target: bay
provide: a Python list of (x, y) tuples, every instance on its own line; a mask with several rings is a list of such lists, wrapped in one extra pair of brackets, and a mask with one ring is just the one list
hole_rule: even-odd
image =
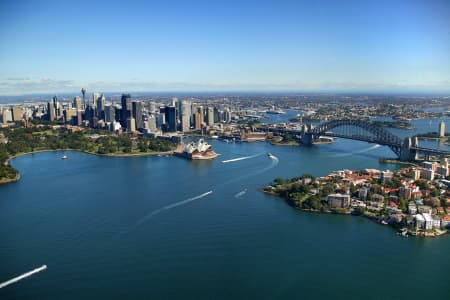
[[(307, 173), (322, 177), (333, 170), (370, 168), (395, 169), (395, 165), (378, 164), (378, 157), (395, 157), (388, 148), (362, 142), (339, 139), (333, 144), (305, 147), (273, 146), (267, 143), (229, 143), (210, 141), (221, 157), (211, 162), (195, 162), (173, 157), (106, 158), (71, 151), (33, 154), (14, 159), (11, 164), (20, 171), (22, 178), (17, 183), (0, 186), (0, 282), (46, 264), (47, 270), (0, 290), (0, 299), (250, 299), (326, 299), (333, 298), (360, 299), (410, 299), (447, 297), (449, 291), (448, 280), (450, 240), (448, 236), (434, 239), (400, 238), (389, 228), (358, 217), (312, 214), (297, 211), (285, 204), (281, 199), (263, 194), (258, 190), (277, 177), (292, 177)], [(241, 157), (251, 157), (243, 160), (227, 163), (221, 161)], [(268, 159), (268, 152), (276, 156), (279, 161)], [(65, 153), (67, 160), (60, 159)]]

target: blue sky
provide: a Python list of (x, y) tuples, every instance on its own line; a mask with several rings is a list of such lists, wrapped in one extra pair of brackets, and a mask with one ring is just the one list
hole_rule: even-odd
[(330, 1), (232, 1), (38, 1), (2, 0), (0, 4), (0, 94), (78, 92), (81, 86), (100, 91), (180, 91), (251, 90), (346, 91), (388, 91), (393, 90), (450, 92), (450, 1), (417, 1), (413, 0), (397, 1)]

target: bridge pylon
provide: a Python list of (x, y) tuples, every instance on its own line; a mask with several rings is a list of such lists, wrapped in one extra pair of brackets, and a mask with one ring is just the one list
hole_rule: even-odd
[(314, 140), (314, 137), (312, 133), (308, 132), (307, 132), (303, 134), (301, 138), (301, 143), (304, 145), (312, 145)]
[(412, 147), (418, 147), (418, 139), (416, 136), (415, 138), (407, 137), (406, 139), (405, 137), (400, 153), (400, 160), (405, 161), (414, 161), (418, 159), (418, 151)]

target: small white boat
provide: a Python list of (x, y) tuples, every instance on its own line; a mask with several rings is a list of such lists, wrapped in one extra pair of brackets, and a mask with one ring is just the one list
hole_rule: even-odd
[(62, 156), (63, 161), (64, 160), (68, 158), (65, 154), (64, 156)]

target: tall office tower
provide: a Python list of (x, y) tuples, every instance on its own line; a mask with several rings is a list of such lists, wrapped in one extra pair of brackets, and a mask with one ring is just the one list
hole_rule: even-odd
[(439, 137), (444, 137), (445, 135), (445, 122), (441, 121), (439, 124)]
[(111, 105), (114, 107), (115, 115), (115, 121), (120, 123), (121, 117), (121, 108), (120, 110), (119, 106), (115, 105)]
[(149, 112), (151, 113), (155, 113), (156, 111), (156, 103), (152, 101), (150, 101), (149, 104)]
[(171, 101), (171, 106), (175, 107), (175, 115), (177, 127), (176, 127), (175, 131), (178, 130), (178, 122), (180, 119), (180, 114), (179, 105), (180, 103), (177, 97), (173, 97)]
[(94, 92), (93, 95), (92, 105), (95, 110), (97, 107), (97, 102), (100, 97), (101, 99), (101, 94), (96, 92)]
[(197, 110), (197, 105), (196, 103), (192, 103), (191, 106), (191, 125), (195, 127), (195, 114), (197, 113), (198, 109)]
[(8, 108), (4, 110), (3, 109), (2, 116), (2, 122), (5, 124), (9, 122), (12, 122), (13, 121), (12, 114), (11, 110)]
[(191, 114), (193, 114), (197, 112), (198, 111), (197, 106), (197, 105), (195, 102), (191, 104)]
[(222, 122), (222, 115), (216, 107), (214, 107), (214, 123), (217, 123)]
[(201, 127), (204, 121), (203, 122), (203, 117), (201, 113), (199, 112), (198, 112), (194, 114), (195, 125), (195, 129), (199, 130), (200, 128), (201, 130)]
[(76, 124), (77, 126), (81, 126), (82, 125), (83, 117), (83, 111), (81, 110), (77, 110), (77, 115), (76, 113), (77, 119)]
[(47, 105), (47, 117), (48, 121), (54, 121), (56, 118), (54, 104), (54, 102), (48, 102)]
[(23, 119), (23, 113), (22, 109), (16, 106), (13, 106), (12, 111), (12, 117), (14, 122), (19, 121)]
[(81, 90), (82, 95), (83, 99), (82, 97), (83, 103), (83, 109), (86, 109), (86, 105), (85, 98), (86, 90), (83, 86)]
[(132, 132), (136, 131), (136, 122), (134, 118), (132, 117), (131, 117), (127, 119), (127, 132)]
[(181, 110), (180, 108), (181, 114), (181, 130), (182, 132), (186, 132), (190, 131), (191, 111), (191, 103), (188, 101), (181, 101)]
[(55, 118), (56, 119), (58, 119), (60, 115), (59, 107), (59, 103), (56, 95), (55, 95), (52, 100), (53, 102), (53, 107)]
[(115, 121), (115, 107), (111, 105), (107, 106), (105, 106), (105, 121), (107, 122), (111, 122)]
[(150, 114), (147, 119), (148, 126), (148, 130), (151, 132), (156, 132), (157, 128), (156, 115), (154, 114)]
[(82, 110), (82, 100), (79, 96), (75, 96), (77, 97), (74, 97), (73, 101), (73, 105), (72, 105), (75, 109), (80, 110)]
[(132, 115), (132, 102), (130, 94), (122, 94), (121, 101), (121, 107), (122, 105), (121, 114), (121, 118), (120, 120), (122, 127), (126, 127), (127, 119), (131, 117)]
[(178, 101), (177, 103), (176, 110), (177, 126), (177, 130), (181, 131), (182, 129), (182, 122), (181, 124), (182, 116), (182, 101)]
[(78, 126), (81, 126), (82, 122), (82, 100), (79, 96), (75, 96), (73, 100), (73, 105), (72, 105), (76, 110), (76, 123), (74, 123)]
[(165, 113), (158, 113), (155, 115), (156, 121), (156, 126), (158, 129), (162, 129), (166, 121), (165, 120)]
[(86, 107), (84, 119), (88, 120), (89, 121), (89, 125), (90, 127), (94, 127), (96, 123), (97, 120), (98, 122), (98, 119), (95, 114), (95, 110), (93, 106), (90, 104)]
[(213, 126), (214, 124), (214, 107), (208, 107), (207, 110), (207, 125), (209, 126)]
[[(66, 124), (74, 124), (74, 120), (73, 122), (75, 116), (78, 117), (77, 114), (78, 110), (77, 112), (76, 108), (66, 108), (63, 113), (64, 119)], [(77, 122), (78, 124), (78, 121)]]
[(136, 129), (140, 129), (143, 128), (143, 113), (144, 103), (141, 101), (133, 101), (132, 104), (132, 115), (136, 122)]
[(169, 132), (176, 132), (177, 127), (176, 112), (176, 108), (173, 106), (166, 106), (165, 109), (166, 127), (166, 131)]
[(203, 106), (201, 105), (197, 107), (197, 110), (200, 115), (201, 115), (202, 123), (205, 122), (205, 111)]
[(97, 117), (104, 120), (105, 116), (104, 109), (105, 111), (105, 104), (106, 100), (104, 95), (102, 94), (97, 98), (96, 102), (97, 112)]
[(231, 122), (231, 113), (229, 109), (227, 109), (229, 108), (225, 109), (223, 117), (223, 120), (227, 123)]

